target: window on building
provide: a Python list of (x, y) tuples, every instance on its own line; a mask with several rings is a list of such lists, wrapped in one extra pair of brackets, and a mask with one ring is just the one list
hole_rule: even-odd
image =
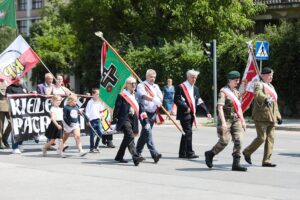
[(27, 0), (18, 0), (18, 6), (19, 10), (26, 10), (27, 6)]
[(39, 9), (43, 7), (43, 0), (32, 0), (32, 9)]
[(24, 34), (22, 33), (27, 33), (27, 21), (25, 20), (19, 20), (21, 21), (17, 21), (19, 33)]

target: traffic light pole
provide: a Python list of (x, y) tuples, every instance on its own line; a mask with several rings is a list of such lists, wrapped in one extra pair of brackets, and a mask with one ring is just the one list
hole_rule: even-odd
[(214, 38), (213, 43), (213, 49), (212, 47), (213, 51), (213, 77), (214, 93), (214, 122), (217, 123), (217, 58), (216, 45), (216, 41)]

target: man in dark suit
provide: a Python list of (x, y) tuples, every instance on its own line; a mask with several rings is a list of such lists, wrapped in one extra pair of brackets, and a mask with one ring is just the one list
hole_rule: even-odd
[(203, 101), (200, 97), (200, 95), (198, 87), (194, 86), (196, 82), (199, 72), (192, 69), (192, 70), (187, 71), (187, 80), (178, 86), (176, 88), (174, 98), (174, 102), (177, 106), (177, 120), (180, 120), (181, 125), (185, 134), (186, 135), (182, 135), (180, 144), (179, 153), (179, 158), (186, 158), (190, 159), (197, 158), (200, 157), (194, 153), (192, 146), (192, 128), (193, 122), (196, 126), (196, 108), (200, 106), (204, 109), (208, 118), (211, 118), (211, 115), (208, 110)]
[(45, 82), (40, 84), (38, 84), (37, 89), (37, 93), (40, 94), (45, 95), (47, 92), (48, 88), (52, 86), (53, 82), (53, 75), (50, 73), (46, 73), (45, 76)]
[[(138, 134), (138, 119), (141, 112), (142, 114), (142, 110), (136, 100), (134, 92), (136, 88), (136, 81), (133, 77), (129, 77), (126, 81), (126, 85), (124, 90), (118, 95), (115, 106), (113, 116), (113, 121), (111, 127), (112, 129), (116, 129), (118, 131), (123, 131), (124, 136), (117, 154), (115, 160), (121, 163), (127, 163), (127, 161), (123, 159), (127, 146), (136, 167), (143, 159), (137, 152), (134, 141), (134, 137)], [(146, 121), (146, 116), (141, 114), (141, 117)]]

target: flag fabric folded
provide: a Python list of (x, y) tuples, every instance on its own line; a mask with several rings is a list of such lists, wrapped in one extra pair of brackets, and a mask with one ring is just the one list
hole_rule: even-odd
[(239, 90), (242, 96), (242, 103), (241, 108), (242, 106), (242, 111), (245, 112), (249, 107), (254, 97), (254, 86), (255, 82), (259, 80), (259, 75), (258, 70), (255, 64), (256, 61), (251, 52), (251, 50), (249, 50), (249, 54), (247, 64), (242, 80)]
[(14, 28), (16, 28), (16, 18), (15, 5), (15, 1), (13, 0), (5, 0), (1, 2), (0, 3), (0, 27), (4, 26), (8, 26)]
[(6, 80), (8, 84), (11, 84), (23, 77), (26, 73), (36, 66), (39, 62), (40, 61), (38, 57), (31, 47), (28, 44), (20, 34), (9, 46), (4, 52), (0, 54), (0, 78)]
[(114, 108), (116, 99), (118, 95), (122, 90), (125, 84), (126, 79), (131, 75), (130, 71), (120, 59), (116, 53), (107, 45), (105, 41), (104, 41), (102, 45), (101, 58), (101, 73), (100, 92), (99, 96), (110, 108)]

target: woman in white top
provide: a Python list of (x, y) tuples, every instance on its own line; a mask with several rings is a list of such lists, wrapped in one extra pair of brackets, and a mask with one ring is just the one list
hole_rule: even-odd
[(63, 86), (63, 78), (61, 74), (57, 74), (56, 77), (56, 81), (55, 81), (56, 83), (51, 86), (53, 87), (49, 87), (47, 90), (47, 93), (45, 94), (50, 95), (65, 95), (69, 96), (72, 92), (67, 88)]

